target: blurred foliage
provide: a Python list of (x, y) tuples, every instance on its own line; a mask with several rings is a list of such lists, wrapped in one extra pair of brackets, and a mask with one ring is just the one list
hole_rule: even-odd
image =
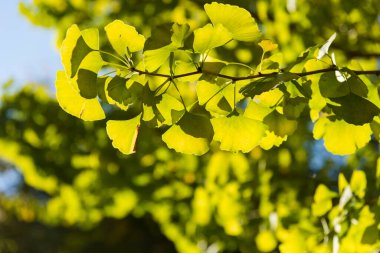
[[(14, 93), (5, 93), (0, 101), (0, 170), (13, 170), (13, 165), (23, 174), (23, 181), (18, 183), (18, 192), (12, 195), (0, 194), (0, 252), (173, 252), (172, 242), (176, 251), (185, 253), (207, 252), (374, 252), (380, 249), (380, 163), (377, 139), (368, 140), (369, 144), (343, 159), (343, 163), (325, 151), (319, 152), (312, 135), (328, 135), (322, 131), (311, 133), (310, 115), (302, 111), (297, 121), (291, 120), (276, 112), (267, 120), (274, 132), (289, 136), (281, 146), (272, 148), (257, 147), (247, 154), (225, 152), (213, 145), (207, 154), (199, 157), (172, 152), (161, 141), (162, 130), (141, 126), (136, 154), (125, 156), (115, 150), (107, 136), (104, 120), (93, 122), (83, 122), (63, 112), (55, 101), (43, 89), (27, 86)], [(377, 39), (380, 33), (378, 20), (379, 2), (367, 0), (357, 4), (350, 1), (274, 1), (234, 2), (248, 9), (262, 27), (264, 37), (277, 42), (286, 63), (294, 59), (303, 49), (324, 41), (335, 31), (339, 33), (335, 46), (342, 61), (353, 57), (366, 58), (360, 62), (365, 68), (374, 69), (380, 51)], [(206, 17), (202, 10), (204, 1), (187, 1), (35, 0), (29, 5), (21, 5), (21, 10), (33, 23), (56, 29), (59, 35), (59, 44), (69, 26), (75, 22), (82, 28), (97, 26), (102, 27), (116, 19), (122, 19), (137, 27), (147, 37), (151, 32), (151, 27), (170, 21), (190, 23), (192, 30), (205, 24)], [(239, 42), (232, 49), (224, 48), (217, 52), (229, 59), (249, 62), (256, 58), (254, 50)], [(118, 120), (135, 116), (133, 111), (124, 112), (106, 107), (109, 119)], [(334, 131), (325, 141), (336, 136)], [(320, 130), (329, 122), (321, 122)], [(266, 99), (276, 95), (274, 91)], [(377, 125), (372, 123), (373, 132)]]

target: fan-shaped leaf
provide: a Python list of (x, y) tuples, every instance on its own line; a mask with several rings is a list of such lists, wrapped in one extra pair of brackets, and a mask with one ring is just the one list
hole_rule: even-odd
[(69, 82), (64, 71), (58, 71), (56, 81), (56, 92), (58, 102), (61, 107), (68, 113), (76, 117), (80, 118), (84, 120), (89, 121), (104, 119), (105, 115), (103, 110), (97, 98), (87, 99), (82, 97), (73, 87)]
[(326, 149), (330, 152), (334, 154), (341, 155), (346, 155), (354, 153), (358, 149), (363, 147), (370, 141), (372, 132), (370, 128), (369, 124), (358, 126), (353, 125), (341, 120), (331, 121), (326, 118), (319, 118), (314, 127), (313, 133), (314, 139), (319, 139), (323, 138)]
[(189, 113), (185, 113), (183, 117), (178, 122), (178, 123), (170, 127), (162, 136), (162, 140), (171, 148), (179, 152), (189, 154), (202, 155), (206, 153), (209, 149), (209, 144), (211, 141), (214, 133), (209, 119), (202, 116)]
[(106, 80), (105, 85), (105, 93), (107, 100), (109, 104), (115, 104), (123, 110), (127, 110), (129, 104), (133, 103), (137, 99), (141, 96), (143, 86), (135, 81), (131, 86), (127, 88), (127, 79), (123, 78), (119, 76), (110, 77)]
[(223, 4), (214, 2), (204, 6), (206, 12), (208, 16), (214, 25), (221, 24), (230, 32), (232, 36), (235, 40), (246, 41), (254, 41), (258, 39), (260, 35), (260, 32), (256, 23), (254, 19), (248, 11), (240, 7), (227, 4)]
[(163, 123), (161, 124), (171, 125), (175, 123), (182, 117), (185, 112), (185, 109), (183, 104), (175, 98), (167, 94), (163, 94), (160, 101), (156, 105), (158, 110), (161, 114), (164, 119)]
[(142, 50), (144, 47), (145, 40), (144, 36), (138, 33), (134, 27), (126, 24), (120, 20), (116, 20), (106, 26), (105, 29), (108, 39), (116, 52), (121, 56), (128, 56), (128, 52), (134, 52)]
[(107, 133), (109, 137), (112, 141), (112, 145), (120, 151), (125, 154), (133, 154), (136, 150), (136, 142), (138, 134), (140, 123), (141, 114), (131, 119), (127, 120), (109, 120), (106, 127)]
[(81, 31), (77, 25), (72, 25), (67, 31), (66, 36), (62, 43), (60, 51), (63, 65), (67, 74), (70, 78), (74, 76), (77, 72), (79, 67), (86, 56), (92, 51), (99, 49), (99, 39), (98, 30), (94, 28), (89, 29)]
[(195, 51), (195, 52), (204, 53), (211, 49), (221, 46), (228, 42), (228, 41), (232, 39), (232, 38), (229, 32), (223, 25), (219, 24), (214, 25), (208, 24), (207, 25), (201, 28), (196, 29), (194, 32), (194, 42), (193, 47)]
[(331, 98), (332, 101), (337, 103), (341, 106), (336, 106), (329, 104), (333, 111), (336, 115), (342, 118), (348, 123), (356, 125), (361, 125), (372, 122), (373, 118), (380, 114), (380, 109), (375, 105), (369, 101), (355, 94), (351, 93), (350, 94), (342, 97)]
[(259, 121), (248, 118), (241, 115), (235, 116), (219, 118), (213, 118), (211, 122), (215, 131), (214, 140), (220, 142), (220, 148), (223, 150), (236, 152), (241, 151), (245, 153), (250, 151), (259, 144), (261, 140), (264, 136), (267, 128), (265, 124)]

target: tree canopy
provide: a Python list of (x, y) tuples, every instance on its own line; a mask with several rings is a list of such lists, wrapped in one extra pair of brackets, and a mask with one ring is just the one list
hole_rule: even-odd
[[(15, 93), (4, 92), (0, 106), (0, 158), (5, 170), (15, 168), (22, 173), (24, 181), (14, 196), (0, 195), (3, 212), (25, 223), (38, 222), (47, 226), (65, 226), (68, 238), (61, 252), (80, 252), (86, 249), (81, 243), (76, 247), (69, 242), (75, 234), (69, 229), (96, 231), (102, 235), (110, 232), (103, 227), (111, 223), (124, 230), (119, 235), (128, 237), (128, 231), (144, 232), (134, 227), (141, 223), (152, 247), (144, 248), (136, 239), (124, 244), (107, 239), (103, 242), (115, 251), (184, 252), (374, 252), (380, 248), (380, 165), (378, 151), (380, 127), (379, 70), (380, 42), (379, 1), (371, 0), (354, 3), (347, 1), (240, 1), (243, 3), (200, 1), (39, 0), (20, 5), (20, 10), (32, 23), (55, 29), (64, 69), (58, 72), (55, 80), (56, 100), (42, 90), (27, 86)], [(12, 252), (21, 252), (16, 240), (5, 233), (4, 239), (0, 238), (0, 248)]]

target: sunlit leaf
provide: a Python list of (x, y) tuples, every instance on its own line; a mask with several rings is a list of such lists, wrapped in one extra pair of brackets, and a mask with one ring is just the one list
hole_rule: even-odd
[(56, 79), (56, 93), (58, 102), (62, 109), (68, 113), (76, 117), (86, 120), (90, 121), (104, 119), (105, 115), (103, 110), (97, 98), (87, 99), (82, 97), (73, 87), (69, 82), (64, 71), (58, 71)]
[(329, 190), (325, 185), (321, 184), (317, 187), (314, 197), (314, 202), (312, 205), (312, 209), (313, 215), (318, 216), (322, 216), (328, 212), (332, 207), (332, 198), (336, 197), (337, 195), (336, 193)]
[(110, 77), (106, 80), (104, 90), (105, 88), (105, 93), (107, 100), (108, 104), (115, 104), (123, 110), (127, 110), (128, 106), (134, 102), (140, 99), (143, 87), (139, 83), (135, 82), (128, 88), (126, 86), (127, 79), (123, 78), (119, 76)]
[(79, 67), (86, 56), (92, 51), (99, 49), (98, 34), (98, 30), (94, 28), (82, 31), (81, 32), (77, 25), (72, 25), (67, 31), (66, 36), (61, 46), (61, 56), (63, 65), (67, 74), (70, 78), (74, 76), (77, 72)]
[(116, 20), (106, 26), (105, 29), (108, 39), (115, 51), (121, 56), (128, 56), (128, 52), (134, 52), (142, 50), (144, 47), (145, 40), (144, 36), (138, 33), (134, 27), (126, 24), (120, 20)]
[(317, 59), (320, 60), (321, 60), (324, 55), (328, 54), (328, 51), (330, 46), (335, 39), (337, 34), (335, 32), (320, 49), (318, 53)]
[(259, 121), (248, 118), (241, 115), (239, 116), (224, 117), (218, 118), (213, 118), (211, 122), (215, 131), (214, 140), (220, 142), (220, 148), (223, 150), (230, 151), (234, 152), (241, 151), (245, 153), (250, 151), (258, 145), (265, 134), (266, 125)]
[(271, 41), (271, 40), (266, 39), (261, 41), (257, 44), (263, 49), (264, 52), (268, 52), (274, 50), (279, 46)]
[(367, 185), (367, 181), (365, 172), (361, 170), (355, 170), (352, 175), (350, 182), (350, 187), (353, 193), (358, 197), (362, 199), (364, 198), (366, 191)]
[(163, 94), (160, 100), (156, 105), (158, 110), (161, 114), (164, 119), (162, 123), (167, 125), (171, 125), (175, 123), (182, 117), (185, 112), (185, 109), (183, 104), (175, 98), (174, 97), (167, 94)]
[(172, 53), (172, 48), (168, 47), (165, 47), (161, 48), (152, 50), (148, 50), (144, 52), (144, 61), (146, 69), (150, 72), (152, 72), (156, 70), (161, 66), (167, 61), (168, 61), (171, 51)]
[(112, 141), (112, 145), (120, 151), (125, 154), (131, 154), (136, 152), (136, 142), (139, 130), (141, 114), (129, 120), (109, 120), (106, 127), (108, 136)]
[(204, 8), (208, 16), (214, 25), (221, 24), (230, 32), (232, 36), (235, 40), (246, 41), (254, 41), (258, 39), (260, 35), (260, 32), (256, 23), (254, 19), (248, 11), (240, 7), (227, 4), (223, 4), (214, 2), (210, 4), (205, 4)]
[(286, 135), (283, 137), (277, 135), (272, 131), (270, 131), (266, 130), (265, 135), (261, 140), (260, 143), (260, 147), (264, 149), (264, 150), (268, 150), (272, 148), (274, 146), (279, 147), (283, 142), (287, 140), (287, 136)]
[(209, 149), (209, 143), (211, 142), (214, 132), (210, 120), (205, 117), (189, 113), (185, 113), (183, 117), (177, 123), (169, 128), (162, 136), (162, 140), (171, 148), (179, 152), (187, 154), (204, 155)]
[(228, 42), (231, 38), (229, 31), (220, 24), (213, 25), (209, 24), (208, 24), (207, 25), (201, 28), (196, 29), (194, 32), (194, 42), (193, 47), (195, 51), (195, 52), (204, 53), (211, 49), (221, 46)]
[(352, 125), (345, 122), (341, 120), (331, 121), (326, 118), (320, 118), (316, 123), (314, 127), (313, 134), (315, 139), (323, 138), (326, 149), (330, 152), (334, 154), (341, 155), (346, 155), (354, 153), (358, 149), (363, 147), (370, 141), (372, 132), (368, 123), (361, 126)]

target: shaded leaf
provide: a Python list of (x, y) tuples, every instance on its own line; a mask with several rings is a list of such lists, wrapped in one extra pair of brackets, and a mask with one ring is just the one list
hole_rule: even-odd
[(109, 137), (112, 141), (112, 145), (120, 151), (125, 154), (133, 154), (136, 150), (136, 142), (139, 128), (140, 124), (141, 114), (131, 119), (127, 120), (109, 120), (106, 127), (107, 133)]
[(244, 96), (249, 97), (253, 97), (262, 93), (270, 90), (275, 88), (280, 84), (288, 81), (295, 80), (299, 78), (299, 76), (295, 74), (286, 72), (288, 73), (280, 73), (272, 76), (266, 77), (261, 78), (255, 81), (254, 81), (240, 89), (240, 91)]
[(373, 118), (380, 114), (380, 109), (375, 105), (369, 101), (355, 94), (351, 93), (350, 94), (342, 97), (331, 98), (332, 101), (337, 103), (341, 106), (337, 106), (329, 104), (329, 106), (335, 114), (339, 117), (343, 119), (348, 123), (356, 125), (361, 125), (372, 122)]
[(127, 88), (127, 79), (123, 78), (119, 76), (109, 77), (105, 83), (105, 93), (108, 103), (117, 105), (120, 109), (127, 110), (129, 104), (131, 104), (140, 98), (141, 96), (143, 86), (137, 82), (133, 82), (131, 86)]

